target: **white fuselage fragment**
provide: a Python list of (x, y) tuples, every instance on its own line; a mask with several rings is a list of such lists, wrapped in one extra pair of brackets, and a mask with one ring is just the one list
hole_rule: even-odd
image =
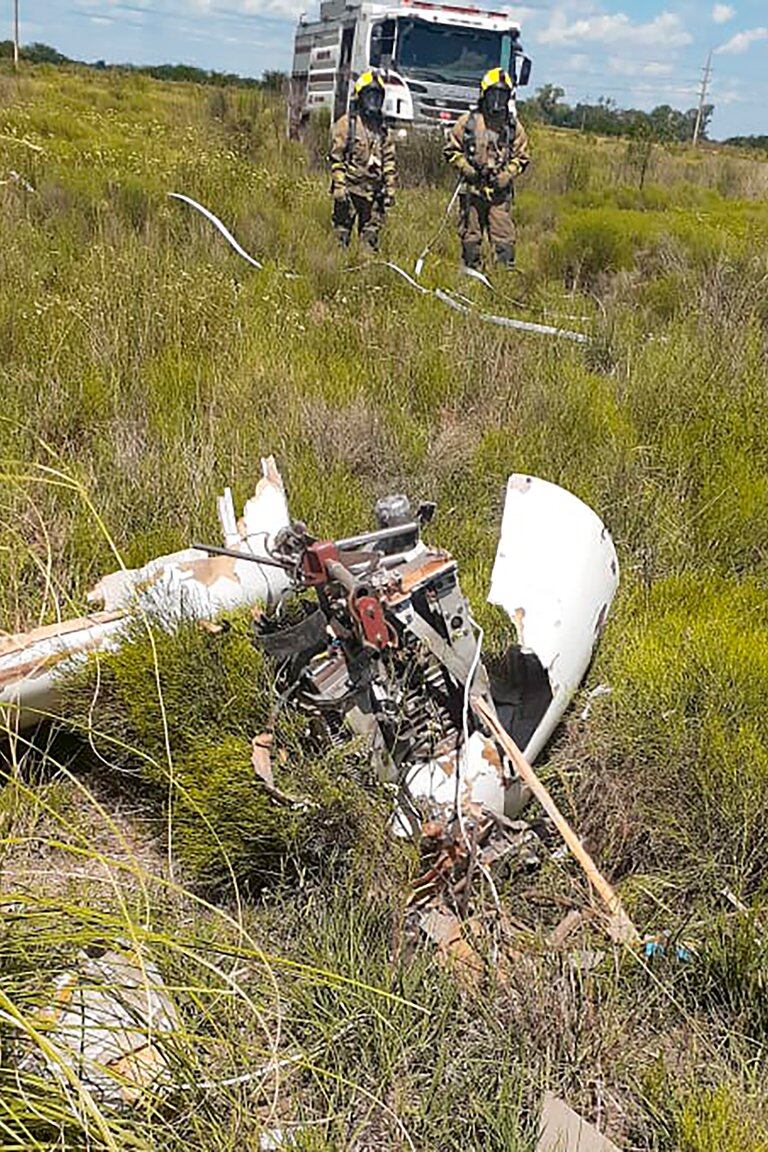
[(515, 625), (522, 651), (534, 653), (547, 673), (552, 691), (552, 701), (523, 751), (529, 761), (533, 761), (548, 742), (588, 668), (619, 584), (619, 567), (613, 541), (598, 515), (578, 498), (555, 484), (530, 476), (516, 474), (510, 477), (488, 601), (503, 608)]
[(227, 556), (209, 556), (191, 548), (150, 561), (140, 569), (122, 569), (103, 578), (88, 595), (89, 601), (104, 608), (88, 616), (0, 639), (0, 728), (21, 729), (56, 711), (57, 681), (62, 672), (91, 652), (118, 647), (130, 620), (149, 615), (169, 626), (184, 618), (211, 619), (223, 611), (254, 603), (273, 603), (291, 587), (286, 571), (246, 559), (247, 555), (266, 558), (276, 534), (290, 523), (282, 479), (271, 457), (262, 461), (262, 473), (253, 497), (246, 502), (242, 517), (237, 521), (228, 488), (218, 506), (225, 546), (244, 552), (243, 560)]

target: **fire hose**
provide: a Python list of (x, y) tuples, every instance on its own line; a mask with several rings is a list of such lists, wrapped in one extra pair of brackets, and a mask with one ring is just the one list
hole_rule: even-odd
[[(374, 265), (386, 267), (398, 274), (413, 288), (421, 294), (430, 296), (455, 311), (483, 322), (499, 327), (564, 339), (581, 344), (588, 343), (588, 337), (583, 333), (494, 314), (476, 309), (473, 304), (460, 302), (446, 289), (430, 289), (421, 284), (396, 264), (389, 261), (373, 261)], [(185, 203), (199, 212), (216, 228), (237, 254), (258, 270), (263, 270), (263, 264), (244, 249), (222, 222), (213, 212), (192, 198), (183, 194), (172, 192), (168, 196)], [(417, 268), (422, 261), (437, 237), (434, 237), (417, 262)], [(285, 273), (287, 279), (296, 279), (296, 273)], [(448, 216), (446, 211), (443, 227)], [(449, 208), (453, 206), (453, 197)]]

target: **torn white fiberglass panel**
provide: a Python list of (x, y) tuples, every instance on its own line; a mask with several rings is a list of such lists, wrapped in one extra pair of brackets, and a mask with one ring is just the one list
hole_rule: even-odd
[[(505, 609), (517, 629), (519, 644), (507, 654), (505, 676), (490, 678), (490, 691), (499, 719), (531, 761), (546, 745), (584, 676), (618, 585), (618, 565), (611, 537), (596, 514), (575, 496), (550, 482), (515, 474), (508, 479), (506, 501), (488, 601)], [(480, 810), (515, 818), (530, 798), (530, 793), (492, 741), (475, 731), (465, 747), (459, 746), (428, 762), (416, 762), (406, 775), (407, 793), (416, 801), (429, 801), (434, 811), (458, 809), (469, 818)], [(411, 823), (401, 808), (394, 824), (397, 832), (407, 832)], [(472, 690), (478, 690), (478, 677), (486, 675), (481, 664)]]
[[(618, 561), (612, 539), (599, 517), (576, 496), (550, 482), (517, 473), (509, 478), (501, 530), (488, 600), (504, 609), (517, 628), (520, 650), (512, 664), (510, 683), (492, 686), (499, 716), (531, 762), (548, 742), (587, 670), (619, 583)], [(520, 708), (520, 688), (526, 690), (528, 707)]]
[[(122, 570), (103, 578), (88, 595), (88, 601), (102, 604), (105, 610), (129, 609), (138, 597), (142, 607), (155, 610), (163, 618), (190, 617), (208, 619), (225, 610), (257, 602), (272, 604), (290, 587), (290, 581), (286, 572), (281, 569), (227, 556), (206, 556), (196, 549), (187, 549), (152, 561), (140, 569)], [(237, 520), (229, 487), (217, 501), (225, 548), (268, 559), (268, 549), (278, 532), (290, 524), (283, 482), (273, 458), (262, 459), (262, 476), (253, 495), (245, 504), (242, 517)]]

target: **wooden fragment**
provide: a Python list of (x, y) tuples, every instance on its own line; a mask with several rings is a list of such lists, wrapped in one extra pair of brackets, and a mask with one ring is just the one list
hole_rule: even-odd
[(550, 933), (548, 937), (548, 944), (554, 948), (561, 948), (570, 935), (584, 923), (584, 916), (580, 909), (571, 909), (554, 929)]
[(560, 1099), (550, 1093), (545, 1093), (543, 1105), (539, 1138), (535, 1152), (619, 1152), (618, 1147)]
[(481, 697), (475, 696), (472, 701), (475, 712), (481, 716), (508, 756), (519, 776), (528, 787), (552, 821), (572, 854), (577, 860), (591, 885), (598, 893), (609, 912), (609, 934), (615, 942), (629, 944), (639, 943), (639, 934), (616, 892), (600, 871), (548, 791), (514, 741), (502, 726), (496, 715)]

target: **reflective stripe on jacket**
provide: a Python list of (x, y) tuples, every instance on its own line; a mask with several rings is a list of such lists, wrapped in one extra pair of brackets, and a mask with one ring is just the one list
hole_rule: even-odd
[(465, 177), (477, 170), (487, 170), (495, 173), (506, 171), (514, 178), (522, 173), (530, 163), (527, 135), (519, 119), (514, 121), (514, 131), (497, 131), (488, 125), (479, 109), (461, 115), (450, 134), (444, 150), (446, 160)]
[(345, 114), (333, 126), (330, 156), (333, 188), (342, 188), (371, 200), (379, 194), (394, 194), (396, 181), (396, 159), (394, 143), (385, 125), (380, 128), (369, 124), (361, 114), (354, 117), (354, 131), (350, 133), (350, 116)]

